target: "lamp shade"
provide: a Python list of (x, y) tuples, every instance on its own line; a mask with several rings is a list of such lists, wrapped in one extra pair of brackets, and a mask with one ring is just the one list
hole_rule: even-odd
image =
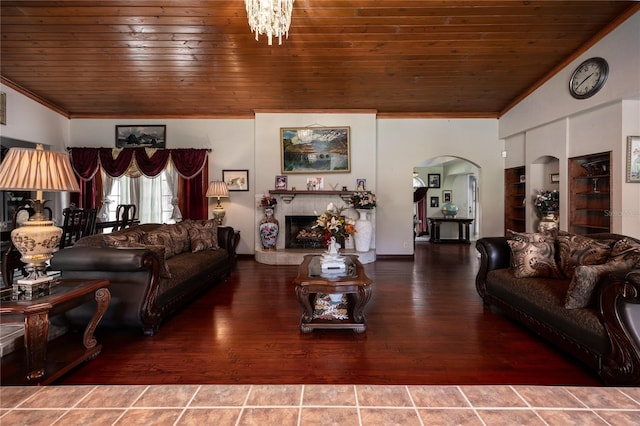
[(0, 165), (0, 189), (5, 190), (28, 191), (60, 192), (64, 191), (79, 192), (80, 188), (72, 169), (68, 154), (63, 152), (45, 151), (39, 143), (35, 149), (27, 148), (10, 148), (5, 158)]
[(206, 193), (206, 197), (217, 197), (218, 199), (224, 197), (229, 197), (228, 189), (226, 183), (222, 181), (212, 181), (210, 184)]

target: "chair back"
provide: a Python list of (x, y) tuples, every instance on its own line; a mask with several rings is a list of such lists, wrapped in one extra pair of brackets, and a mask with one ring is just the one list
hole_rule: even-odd
[(137, 211), (136, 205), (132, 204), (119, 204), (116, 208), (116, 223), (113, 228), (112, 232), (127, 228), (133, 225)]
[(71, 208), (65, 208), (63, 211), (64, 220), (62, 228), (62, 234), (60, 244), (60, 249), (71, 246), (78, 240), (84, 236), (93, 235), (96, 231), (96, 223), (97, 209)]

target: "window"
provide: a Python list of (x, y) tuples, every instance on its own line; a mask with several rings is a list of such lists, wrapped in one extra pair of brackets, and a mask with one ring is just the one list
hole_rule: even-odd
[(112, 188), (108, 196), (111, 201), (109, 211), (109, 220), (116, 220), (115, 207), (119, 204), (135, 204), (138, 208), (137, 215), (141, 223), (166, 223), (170, 220), (173, 209), (171, 202), (172, 194), (168, 184), (165, 172), (163, 172), (155, 178), (150, 178), (143, 176), (132, 178), (125, 175), (118, 178), (114, 178)]

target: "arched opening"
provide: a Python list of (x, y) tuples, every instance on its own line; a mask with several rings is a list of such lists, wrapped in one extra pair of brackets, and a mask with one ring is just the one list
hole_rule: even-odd
[[(470, 227), (470, 239), (476, 239), (480, 228), (481, 212), (478, 194), (478, 188), (480, 169), (477, 165), (468, 159), (452, 156), (439, 156), (422, 161), (413, 167), (414, 197), (414, 225), (415, 237), (417, 241), (429, 241), (428, 217), (442, 217), (442, 207), (447, 203), (454, 203), (458, 208), (458, 217), (474, 219)], [(457, 226), (442, 227), (442, 238), (457, 238)], [(420, 185), (421, 181), (425, 186)]]
[[(527, 228), (529, 232), (534, 232), (537, 230), (541, 217), (535, 206), (535, 197), (542, 191), (548, 191), (559, 190), (559, 187), (561, 178), (559, 168), (559, 158), (552, 156), (541, 156), (532, 162), (527, 169), (527, 186), (526, 193), (529, 194), (526, 201), (528, 206), (527, 211)], [(563, 209), (562, 204), (559, 208)]]

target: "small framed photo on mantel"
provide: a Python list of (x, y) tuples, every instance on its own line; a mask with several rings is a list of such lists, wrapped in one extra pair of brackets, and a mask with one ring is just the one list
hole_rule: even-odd
[(288, 177), (283, 175), (279, 175), (275, 177), (275, 189), (278, 190), (287, 190), (288, 188)]

